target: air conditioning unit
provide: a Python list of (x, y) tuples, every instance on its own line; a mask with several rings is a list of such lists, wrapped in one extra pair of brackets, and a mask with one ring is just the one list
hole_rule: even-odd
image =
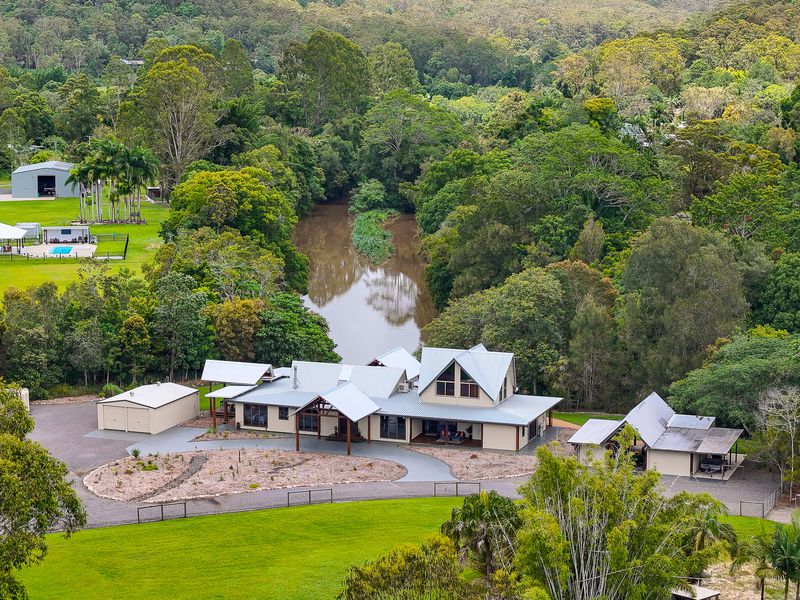
[(399, 383), (398, 387), (398, 391), (401, 392), (409, 392), (411, 388), (411, 384), (407, 381)]

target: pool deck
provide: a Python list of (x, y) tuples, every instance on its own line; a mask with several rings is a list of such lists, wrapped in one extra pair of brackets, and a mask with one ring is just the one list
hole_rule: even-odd
[[(66, 243), (64, 244), (39, 244), (23, 247), (20, 254), (29, 256), (32, 258), (91, 258), (96, 251), (97, 245), (93, 244)], [(55, 254), (52, 251), (56, 248), (65, 248), (71, 246), (71, 252)]]

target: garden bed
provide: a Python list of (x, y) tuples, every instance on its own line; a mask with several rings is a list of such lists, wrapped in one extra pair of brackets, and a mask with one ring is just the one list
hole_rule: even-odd
[[(84, 477), (84, 485), (97, 496), (123, 501), (169, 501), (270, 489), (327, 485), (358, 482), (390, 481), (403, 477), (407, 470), (397, 463), (370, 458), (279, 450), (244, 449), (190, 452), (134, 458), (129, 457), (101, 466)], [(183, 477), (192, 463), (197, 470), (188, 477)]]

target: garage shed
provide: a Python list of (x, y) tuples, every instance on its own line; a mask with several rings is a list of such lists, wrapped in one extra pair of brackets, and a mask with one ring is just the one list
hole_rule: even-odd
[(155, 434), (175, 426), (198, 415), (199, 411), (199, 393), (193, 388), (173, 383), (156, 383), (139, 387), (97, 402), (98, 429), (106, 429)]
[(66, 183), (74, 164), (60, 161), (48, 161), (44, 162), (21, 166), (12, 173), (12, 198), (17, 199), (31, 199), (53, 197), (77, 197), (79, 193), (78, 185)]

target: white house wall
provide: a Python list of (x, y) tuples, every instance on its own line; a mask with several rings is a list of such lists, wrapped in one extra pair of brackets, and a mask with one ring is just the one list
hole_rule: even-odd
[[(516, 451), (517, 428), (514, 426), (491, 424), (483, 424), (482, 431), (483, 448), (490, 449), (505, 450)], [(523, 445), (522, 440), (520, 437), (520, 449)]]
[(678, 452), (648, 449), (647, 454), (647, 470), (656, 470), (660, 473), (665, 475), (682, 476), (691, 476), (691, 454), (687, 452)]

